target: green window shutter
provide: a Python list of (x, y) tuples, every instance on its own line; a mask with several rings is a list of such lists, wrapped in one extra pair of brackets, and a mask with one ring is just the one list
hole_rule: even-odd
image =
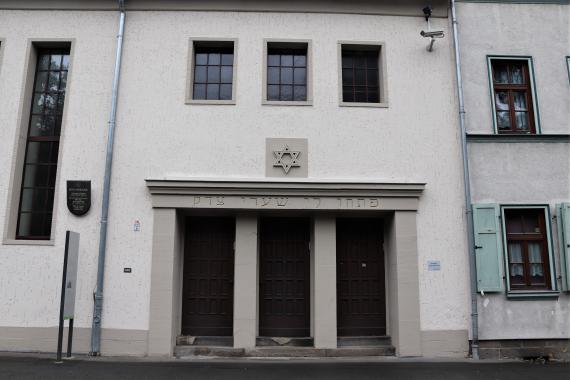
[(473, 207), (473, 218), (475, 249), (478, 291), (491, 292), (499, 292), (503, 290), (503, 284), (501, 258), (502, 247), (499, 223), (500, 213), (498, 205), (494, 204), (475, 204)]
[(564, 203), (557, 205), (558, 236), (560, 243), (560, 255), (562, 279), (562, 289), (565, 291), (570, 291), (570, 203)]

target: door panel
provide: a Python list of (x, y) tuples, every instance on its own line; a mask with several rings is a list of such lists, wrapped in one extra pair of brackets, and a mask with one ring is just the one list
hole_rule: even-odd
[(182, 330), (182, 335), (201, 336), (233, 336), (233, 293), (235, 222), (234, 218), (192, 217), (187, 219), (186, 226), (183, 279)]
[(260, 296), (259, 335), (277, 337), (306, 337), (310, 335), (309, 320), (310, 315), (309, 290), (310, 254), (309, 248), (310, 234), (309, 219), (295, 218), (265, 218), (261, 220), (260, 233)]
[(386, 334), (385, 285), (385, 274), (384, 255), (382, 247), (383, 241), (383, 234), (382, 221), (378, 219), (368, 219), (338, 218), (337, 223), (337, 324), (339, 336), (377, 336)]

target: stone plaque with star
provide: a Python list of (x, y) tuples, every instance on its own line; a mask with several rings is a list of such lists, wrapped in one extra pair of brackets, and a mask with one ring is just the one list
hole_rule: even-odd
[(308, 177), (308, 143), (307, 139), (297, 138), (266, 138), (266, 177), (281, 177), (285, 178), (290, 177), (304, 178)]

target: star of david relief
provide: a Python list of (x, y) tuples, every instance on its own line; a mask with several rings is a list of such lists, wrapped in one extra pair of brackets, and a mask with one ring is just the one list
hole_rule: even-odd
[(273, 166), (276, 167), (280, 167), (284, 170), (285, 174), (288, 174), (292, 167), (300, 167), (298, 160), (299, 156), (301, 152), (299, 151), (294, 151), (290, 149), (288, 145), (285, 145), (282, 150), (272, 151), (275, 159)]

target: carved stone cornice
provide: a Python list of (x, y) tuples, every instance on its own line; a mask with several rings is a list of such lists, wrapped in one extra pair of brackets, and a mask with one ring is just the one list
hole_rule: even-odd
[(285, 181), (244, 179), (240, 180), (172, 179), (146, 179), (147, 186), (152, 196), (152, 207), (165, 208), (233, 209), (304, 210), (351, 210), (358, 211), (381, 210), (417, 210), (418, 200), (425, 187), (424, 183), (349, 182), (341, 181)]

